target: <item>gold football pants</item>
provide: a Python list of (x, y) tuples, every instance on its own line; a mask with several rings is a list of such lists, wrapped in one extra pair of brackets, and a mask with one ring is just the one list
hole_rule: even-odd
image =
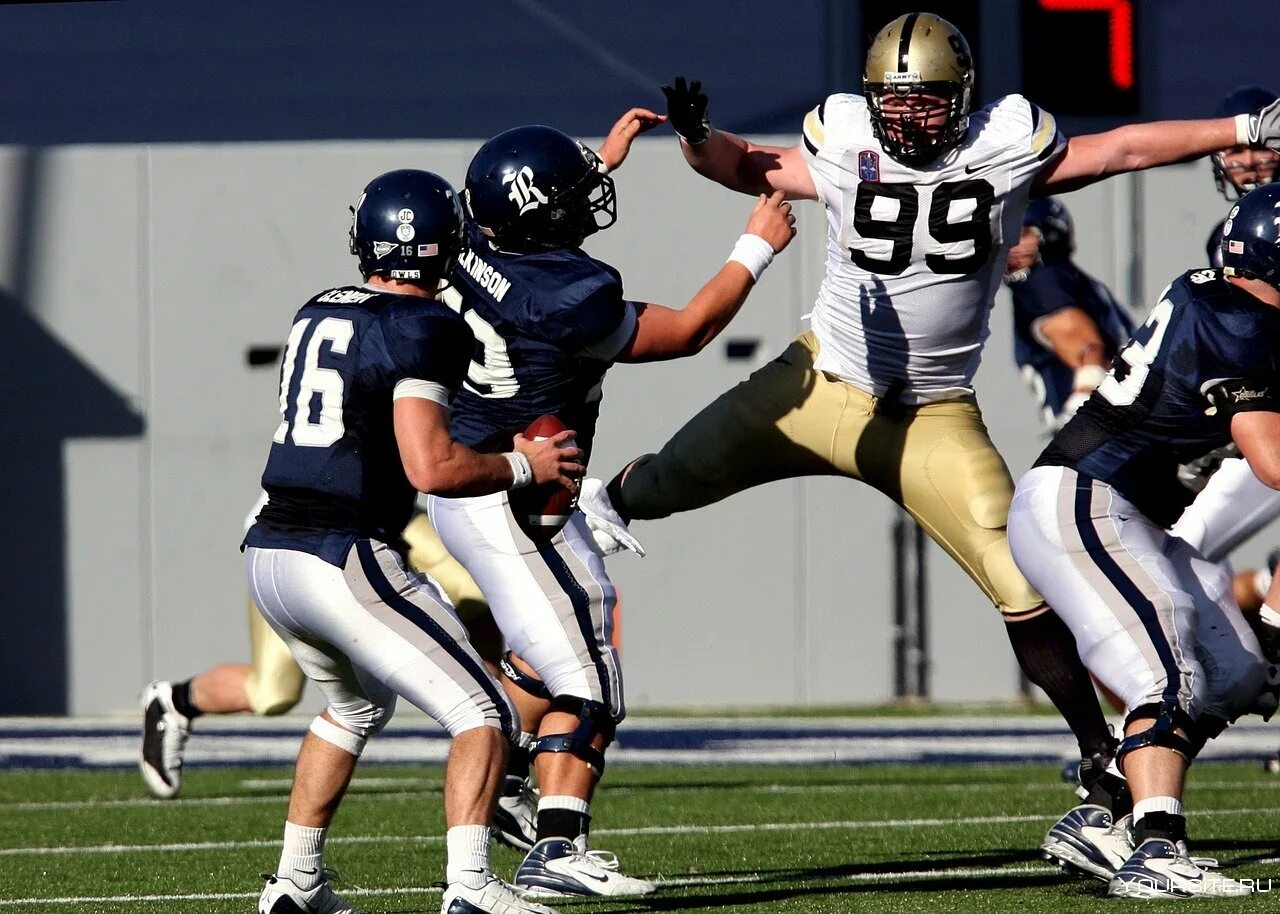
[[(250, 599), (249, 604), (249, 620), (251, 644), (251, 670), (245, 686), (253, 714), (268, 716), (286, 713), (300, 700), (306, 679), (286, 645), (264, 619)], [(409, 547), (408, 561), (412, 570), (431, 576), (443, 589), (468, 627), (482, 626), (486, 636), (493, 623), (487, 621), (489, 610), (480, 590), (460, 563), (449, 554), (424, 513), (416, 513), (402, 535)], [(473, 640), (485, 642), (493, 639), (474, 631)]]
[(1002, 613), (1016, 615), (1036, 608), (1044, 602), (1017, 569), (1009, 552), (1005, 526), (1014, 486), (1006, 465), (990, 440), (974, 396), (916, 406), (890, 404), (813, 367), (819, 344), (812, 333), (803, 333), (779, 356), (695, 415), (658, 453), (640, 458), (623, 479), (622, 495), (628, 512), (636, 519), (658, 518), (710, 504), (742, 490), (771, 481), (809, 475), (843, 475), (866, 482), (905, 508), (922, 528), (954, 558)]

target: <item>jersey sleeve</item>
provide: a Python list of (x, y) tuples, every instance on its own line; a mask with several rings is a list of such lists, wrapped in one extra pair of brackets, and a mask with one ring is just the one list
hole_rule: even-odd
[(1200, 355), (1199, 391), (1222, 416), (1230, 417), (1238, 413), (1254, 411), (1280, 412), (1280, 366), (1273, 343), (1255, 328), (1206, 320), (1199, 329), (1195, 343)]
[[(852, 121), (856, 121), (860, 112), (865, 118), (865, 111), (859, 111), (859, 105), (865, 110), (865, 102), (858, 96), (832, 95), (806, 114), (802, 126), (800, 145), (820, 200), (829, 205), (840, 193), (841, 160)], [(878, 175), (871, 179), (878, 180)]]
[(531, 315), (537, 323), (537, 336), (567, 351), (607, 361), (612, 360), (629, 340), (636, 321), (635, 305), (624, 298), (622, 284), (617, 275), (599, 270), (588, 270), (550, 293), (541, 296)]
[(451, 312), (422, 309), (422, 313), (403, 312), (387, 322), (384, 333), (391, 364), (390, 378), (393, 385), (393, 398), (418, 397), (447, 406), (464, 381), (475, 347), (474, 336), (465, 321)]
[(1040, 344), (1048, 347), (1048, 342), (1042, 338), (1039, 328), (1042, 321), (1065, 308), (1079, 307), (1078, 292), (1051, 267), (1034, 268), (1028, 277), (1014, 293), (1014, 301), (1022, 319), (1026, 321), (1032, 334)]
[(1009, 165), (1015, 174), (1014, 183), (1018, 183), (1019, 179), (1029, 181), (1065, 151), (1068, 141), (1059, 128), (1055, 117), (1021, 95), (1010, 95), (1000, 100), (992, 114), (992, 125), (1003, 132), (1009, 147)]

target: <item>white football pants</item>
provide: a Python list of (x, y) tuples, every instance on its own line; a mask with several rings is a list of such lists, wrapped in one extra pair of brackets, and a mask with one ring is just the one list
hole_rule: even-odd
[(283, 639), (306, 675), (322, 689), (336, 718), (365, 736), (382, 728), (391, 714), (398, 693), (439, 722), (452, 736), (485, 725), (501, 730), (512, 739), (519, 731), (518, 715), (471, 645), (446, 596), (431, 582), (407, 571), (399, 554), (377, 540), (362, 539), (350, 550), (345, 567), (338, 568), (313, 555), (289, 549), (248, 548), (245, 552), (251, 593), (264, 618)]
[(581, 512), (575, 512), (565, 527), (547, 544), (535, 544), (518, 526), (510, 510), (506, 493), (466, 498), (429, 498), (429, 517), (449, 552), (464, 566), (480, 588), (511, 651), (531, 666), (554, 696), (567, 695), (602, 703), (619, 722), (625, 713), (620, 662), (612, 641), (616, 593)]
[(1188, 544), (1157, 526), (1110, 486), (1062, 467), (1037, 467), (1019, 480), (1009, 514), (1008, 535), (1016, 564), (1074, 633), (1082, 662), (1101, 681), (1126, 702), (1128, 712), (1142, 705), (1174, 702), (1193, 718), (1205, 713), (1231, 720), (1253, 707), (1267, 668), (1257, 641), (1233, 600), (1229, 576)]
[(1280, 492), (1258, 481), (1244, 458), (1229, 458), (1222, 461), (1221, 466), (1171, 529), (1171, 533), (1186, 541), (1212, 562), (1220, 562), (1242, 543), (1280, 516)]

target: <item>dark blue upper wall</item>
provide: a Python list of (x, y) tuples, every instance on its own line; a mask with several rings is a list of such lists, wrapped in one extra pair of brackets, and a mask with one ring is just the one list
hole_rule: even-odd
[(764, 29), (758, 23), (766, 2), (645, 2), (608, 4), (578, 0), (489, 0), (451, 3), (332, 0), (180, 3), (130, 0), (123, 2), (0, 7), (0, 142), (32, 143), (418, 137), (486, 137), (521, 122), (548, 122), (576, 134), (601, 134), (631, 104), (660, 105), (658, 86), (676, 72), (696, 71), (715, 88), (715, 114), (723, 123), (769, 130), (774, 112), (786, 112), (788, 129), (822, 89), (821, 0), (793, 0), (783, 21)]
[[(264, 140), (330, 138), (485, 137), (520, 122), (544, 121), (579, 135), (601, 134), (629, 104), (662, 105), (656, 86), (678, 71), (701, 76), (711, 88), (714, 120), (722, 127), (752, 132), (796, 132), (802, 113), (824, 94), (827, 71), (825, 25), (832, 6), (859, 7), (849, 0), (650, 0), (622, 3), (591, 0), (364, 0), (208, 0), (198, 3), (122, 0), (111, 2), (0, 5), (0, 143), (33, 143)], [(1205, 0), (1161, 0), (1144, 4), (1146, 117), (1190, 117), (1209, 112), (1227, 88), (1242, 81), (1280, 84), (1280, 17), (1262, 14), (1249, 21), (1205, 16)], [(1020, 0), (982, 0), (987, 24), (977, 36), (984, 97), (1019, 90), (1015, 46)], [(1107, 125), (1095, 119), (1065, 119), (1072, 132)], [(1071, 48), (1061, 49), (1063, 79), (1072, 78)]]

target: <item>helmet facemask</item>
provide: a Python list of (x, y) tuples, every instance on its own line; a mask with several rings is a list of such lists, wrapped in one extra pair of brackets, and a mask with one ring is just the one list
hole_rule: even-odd
[[(1238, 200), (1257, 187), (1273, 182), (1280, 167), (1280, 154), (1272, 150), (1252, 147), (1233, 147), (1211, 154), (1210, 159), (1217, 189), (1229, 201)], [(1248, 164), (1239, 162), (1239, 157), (1247, 152), (1252, 154)]]
[(963, 141), (967, 133), (971, 98), (971, 86), (948, 81), (934, 82), (899, 81), (878, 83), (864, 80), (864, 90), (874, 134), (890, 157), (909, 165), (923, 165), (936, 159)]

